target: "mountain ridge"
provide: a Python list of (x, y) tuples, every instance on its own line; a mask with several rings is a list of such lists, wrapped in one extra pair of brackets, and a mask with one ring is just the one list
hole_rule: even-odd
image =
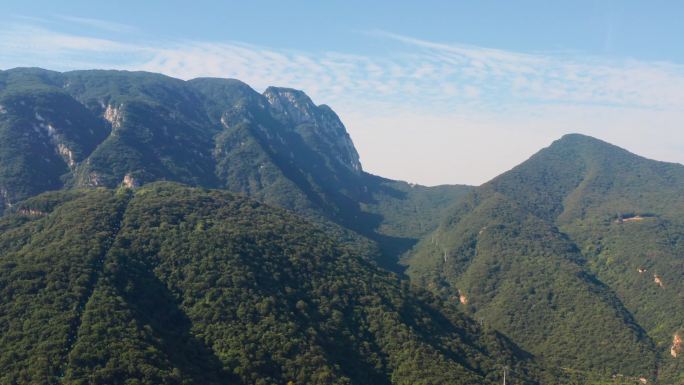
[[(5, 208), (0, 220), (0, 290), (6, 290), (2, 304), (12, 316), (0, 324), (12, 337), (3, 343), (12, 353), (1, 357), (2, 367), (12, 368), (9, 379), (27, 382), (36, 374), (79, 384), (93, 372), (106, 381), (129, 377), (156, 383), (216, 383), (222, 377), (249, 384), (267, 378), (275, 382), (388, 383), (482, 383), (497, 382), (503, 365), (513, 365), (522, 382), (604, 383), (609, 377), (672, 384), (684, 381), (684, 366), (680, 361), (684, 283), (684, 166), (646, 159), (596, 138), (568, 133), (517, 166), (481, 186), (420, 186), (365, 173), (344, 124), (329, 106), (315, 104), (303, 91), (273, 86), (260, 93), (236, 79), (200, 78), (185, 81), (147, 72), (97, 71), (55, 72), (32, 68), (0, 71), (0, 198)], [(246, 317), (233, 325), (243, 339), (236, 345), (221, 320), (232, 317), (227, 309)], [(130, 354), (137, 366), (126, 368), (105, 347)], [(43, 343), (23, 333), (16, 319), (23, 319), (43, 336)], [(104, 329), (129, 338), (99, 343)], [(239, 271), (240, 280), (211, 275), (213, 271)], [(218, 227), (237, 237), (228, 242), (212, 231)], [(417, 287), (379, 268), (407, 274)], [(350, 282), (333, 289), (325, 286), (339, 276)], [(339, 304), (344, 310), (334, 311), (316, 301)], [(211, 249), (226, 251), (227, 259), (217, 259)], [(348, 353), (336, 363), (328, 359), (340, 351)], [(263, 354), (262, 346), (273, 346), (277, 355)], [(505, 363), (492, 357), (493, 350), (506, 355)], [(254, 296), (237, 296), (242, 287)], [(69, 210), (89, 220), (82, 224)], [(164, 323), (171, 318), (175, 326), (166, 329)], [(327, 269), (312, 268), (324, 260)], [(50, 311), (55, 322), (43, 322)], [(29, 364), (35, 356), (50, 358)], [(32, 306), (43, 303), (45, 314)], [(319, 243), (309, 244), (305, 232)], [(145, 310), (159, 308), (158, 317)]]
[[(262, 94), (236, 79), (200, 78), (185, 81), (154, 73), (99, 70), (62, 73), (31, 68), (0, 71), (0, 103), (4, 112), (0, 116), (0, 178), (0, 202), (3, 209), (40, 192), (62, 188), (136, 186), (159, 180), (175, 181), (194, 186), (225, 189), (316, 218), (321, 223), (351, 230), (350, 238), (361, 237), (379, 244), (380, 262), (398, 272), (397, 259), (425, 233), (425, 229), (401, 234), (377, 232), (389, 214), (386, 208), (399, 209), (401, 205), (419, 206), (431, 200), (442, 208), (450, 204), (443, 196), (455, 199), (470, 188), (466, 186), (442, 187), (432, 190), (382, 178), (364, 172), (352, 141), (339, 117), (326, 105), (317, 106), (303, 91), (270, 86)], [(437, 218), (424, 218), (420, 223), (436, 226)], [(92, 140), (69, 133), (92, 132)]]
[[(671, 384), (683, 375), (680, 364), (670, 356), (671, 342), (681, 328), (679, 277), (684, 274), (681, 215), (684, 211), (684, 166), (647, 159), (600, 140), (579, 134), (564, 136), (519, 165), (477, 188), (449, 213), (435, 232), (423, 240), (406, 261), (411, 278), (446, 298), (467, 303), (461, 305), (475, 317), (490, 322), (534, 354), (562, 365), (591, 370), (626, 374)], [(555, 335), (544, 328), (553, 325)], [(575, 335), (574, 330), (582, 330), (583, 337)], [(664, 280), (675, 286), (665, 289)], [(567, 297), (567, 292), (578, 293), (573, 297)], [(555, 315), (555, 319), (539, 319)]]

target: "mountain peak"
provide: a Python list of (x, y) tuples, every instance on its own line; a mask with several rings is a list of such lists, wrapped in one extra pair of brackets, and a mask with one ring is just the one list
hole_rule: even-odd
[(622, 148), (597, 138), (579, 133), (571, 133), (563, 136), (559, 139), (555, 141), (546, 149), (539, 151), (543, 152), (549, 149), (561, 149), (578, 151), (578, 155), (586, 156), (589, 155), (599, 155), (601, 154), (614, 156), (617, 152), (623, 155), (628, 155), (637, 156)]
[(247, 94), (259, 94), (247, 84), (237, 79), (227, 78), (205, 77), (200, 77), (189, 80), (188, 83), (196, 87), (201, 87), (203, 91), (207, 91), (230, 90), (234, 93)]
[(313, 137), (309, 133), (315, 132), (317, 139), (311, 145), (318, 148), (324, 153), (335, 154), (342, 165), (357, 174), (362, 171), (359, 156), (343, 124), (335, 112), (326, 105), (317, 106), (305, 92), (291, 88), (269, 87), (263, 93), (280, 120), (298, 126), (309, 126), (305, 128), (299, 130), (309, 131), (303, 135), (308, 138)]
[(651, 160), (632, 153), (620, 147), (589, 136), (578, 134), (568, 134), (554, 142), (511, 170), (497, 177), (485, 185), (515, 200), (537, 216), (551, 221), (560, 220), (565, 222), (589, 216), (596, 218), (609, 217), (617, 212), (646, 212), (667, 215), (669, 207), (682, 205), (681, 194), (676, 192), (681, 188), (684, 178), (684, 166)]
[(602, 141), (598, 139), (591, 136), (579, 133), (569, 133), (564, 135), (559, 139), (556, 141), (563, 142), (577, 142), (586, 141), (584, 142), (593, 141), (602, 142)]
[(315, 121), (317, 107), (313, 102), (309, 96), (302, 91), (290, 88), (274, 87), (267, 87), (263, 94), (269, 102), (273, 108), (285, 118), (295, 124), (301, 124)]
[(283, 96), (287, 95), (291, 95), (295, 96), (299, 98), (306, 98), (310, 102), (312, 101), (304, 91), (292, 88), (286, 87), (270, 86), (264, 91), (264, 95), (283, 95)]

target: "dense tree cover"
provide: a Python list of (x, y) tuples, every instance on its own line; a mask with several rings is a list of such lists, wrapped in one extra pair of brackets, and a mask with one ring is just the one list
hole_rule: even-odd
[(29, 222), (9, 224), (0, 235), (0, 347), (0, 364), (1, 370), (0, 380), (3, 384), (22, 383), (51, 383), (64, 372), (66, 355), (74, 341), (83, 309), (101, 272), (105, 256), (117, 231), (127, 198), (126, 194), (116, 195), (108, 191), (95, 191), (60, 205), (50, 214), (39, 215), (20, 213), (15, 215), (33, 217)]
[[(504, 365), (510, 368), (510, 383), (532, 383), (544, 375), (529, 356), (498, 333), (479, 326), (454, 308), (392, 274), (383, 272), (318, 227), (292, 214), (220, 191), (195, 189), (168, 183), (153, 183), (134, 192), (128, 189), (46, 194), (24, 203), (23, 209), (5, 216), (0, 241), (0, 347), (0, 383), (137, 384), (285, 383), (312, 384), (481, 384), (498, 382)], [(26, 221), (11, 221), (11, 217), (25, 217)]]
[(462, 199), (473, 188), (469, 186), (455, 185), (427, 187), (368, 175), (366, 180), (373, 194), (372, 198), (361, 203), (361, 210), (367, 214), (363, 220), (363, 225), (355, 227), (360, 233), (373, 240), (381, 247), (380, 259), (376, 258), (382, 267), (402, 273), (406, 267), (399, 263), (401, 259), (418, 241), (436, 228), (439, 224), (446, 210)]
[(438, 188), (410, 187), (407, 183), (390, 181), (364, 173), (354, 146), (338, 116), (326, 105), (317, 106), (302, 91), (271, 87), (261, 95), (239, 80), (207, 78), (184, 81), (153, 73), (114, 71), (78, 71), (63, 73), (34, 69), (0, 70), (0, 212), (37, 193), (67, 187), (101, 186), (113, 188), (125, 182), (134, 186), (163, 179), (209, 188), (219, 188), (246, 194), (258, 200), (308, 215), (327, 227), (337, 225), (337, 232), (357, 243), (362, 236), (378, 244), (384, 257), (380, 260), (385, 266), (395, 268), (398, 256), (412, 246), (420, 236), (434, 228), (440, 212), (468, 188), (461, 186), (443, 186)]
[[(238, 80), (205, 78), (186, 81), (143, 72), (99, 71), (54, 72), (37, 69), (0, 70), (0, 211), (7, 211), (0, 219), (0, 363), (2, 383), (166, 383), (485, 383), (497, 379), (505, 363), (520, 382), (535, 378), (544, 383), (636, 383), (640, 376), (666, 384), (684, 381), (683, 357), (669, 354), (675, 333), (683, 334), (684, 166), (647, 160), (581, 134), (566, 136), (519, 166), (477, 189), (462, 186), (422, 187), (365, 174), (350, 139), (337, 115), (328, 106), (317, 106), (301, 91), (273, 87), (260, 94)], [(311, 224), (294, 215), (220, 192), (157, 184), (137, 191), (76, 188), (136, 186), (161, 180), (235, 192), (306, 215)], [(397, 262), (402, 254), (412, 280), (437, 294), (436, 299), (375, 267), (371, 259), (387, 269), (402, 271)], [(502, 331), (535, 356), (535, 360), (493, 330)], [(454, 305), (473, 315), (475, 323), (453, 309)]]
[[(651, 375), (655, 367), (655, 353), (652, 344), (616, 296), (582, 268), (581, 257), (575, 248), (557, 229), (523, 210), (503, 196), (496, 194), (479, 202), (477, 209), (463, 218), (457, 225), (426, 241), (421, 254), (413, 257), (410, 272), (414, 277), (445, 297), (458, 303), (460, 294), (467, 298), (466, 308), (473, 312), (475, 317), (489, 323), (553, 366), (564, 366), (607, 373), (615, 372), (633, 375)], [(581, 330), (582, 336), (576, 334)]]
[(424, 239), (408, 260), (410, 276), (446, 298), (468, 297), (467, 310), (506, 333), (522, 346), (546, 361), (583, 371), (643, 377), (663, 383), (679, 383), (684, 375), (679, 359), (669, 355), (673, 336), (683, 326), (681, 277), (684, 273), (681, 212), (684, 207), (684, 167), (645, 159), (595, 139), (579, 135), (568, 135), (519, 166), (480, 187), (455, 207), (436, 231)]

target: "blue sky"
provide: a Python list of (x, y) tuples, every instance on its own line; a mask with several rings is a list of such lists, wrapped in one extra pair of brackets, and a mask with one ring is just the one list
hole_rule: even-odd
[(684, 45), (680, 41), (684, 33), (684, 2), (668, 1), (402, 1), (158, 1), (4, 1), (0, 18), (0, 69), (33, 65), (58, 70), (97, 68), (142, 69), (187, 79), (200, 76), (238, 77), (260, 91), (270, 84), (304, 89), (316, 102), (330, 104), (342, 118), (358, 148), (365, 170), (385, 176), (424, 184), (457, 183), (479, 184), (506, 170), (565, 133), (578, 132), (596, 136), (643, 155), (661, 160), (684, 163)]

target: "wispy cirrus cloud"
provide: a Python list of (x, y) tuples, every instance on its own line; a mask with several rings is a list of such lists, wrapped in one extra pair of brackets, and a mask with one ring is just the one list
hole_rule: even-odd
[(81, 17), (70, 16), (66, 15), (60, 15), (57, 17), (69, 23), (73, 23), (92, 28), (106, 31), (111, 32), (122, 33), (120, 32), (128, 33), (132, 33), (140, 31), (138, 28), (127, 24), (120, 23), (98, 19)]
[(0, 46), (5, 49), (4, 53), (19, 54), (26, 56), (27, 60), (32, 60), (57, 53), (88, 54), (92, 52), (120, 52), (139, 53), (147, 50), (142, 46), (120, 42), (114, 40), (56, 32), (43, 27), (28, 25), (21, 25), (15, 24), (6, 29), (0, 31), (0, 35), (3, 39)]
[[(331, 104), (346, 122), (362, 156), (366, 168), (384, 175), (426, 183), (457, 182), (479, 183), (510, 167), (552, 139), (571, 131), (583, 132), (612, 141), (649, 156), (680, 162), (684, 162), (684, 135), (679, 133), (684, 117), (684, 66), (672, 63), (589, 57), (574, 53), (524, 53), (455, 44), (438, 43), (381, 31), (367, 32), (368, 39), (381, 39), (393, 44), (393, 49), (381, 55), (362, 55), (332, 51), (308, 52), (259, 46), (242, 42), (163, 41), (135, 42), (65, 32), (45, 23), (20, 20), (0, 28), (0, 68), (31, 65), (46, 66), (53, 69), (112, 68), (154, 71), (185, 79), (203, 76), (239, 78), (259, 90), (273, 84), (303, 89), (318, 102)], [(66, 20), (102, 30), (126, 30), (126, 26), (90, 19), (60, 17)], [(475, 152), (464, 143), (480, 143), (490, 149)], [(676, 136), (663, 141), (662, 134), (652, 135), (656, 121), (660, 132)], [(479, 167), (462, 168), (469, 162), (475, 162)]]
[(684, 107), (684, 66), (670, 63), (658, 62), (643, 62), (631, 60), (605, 59), (561, 52), (529, 54), (477, 47), (436, 43), (381, 31), (374, 31), (370, 35), (396, 40), (423, 50), (414, 57), (437, 66), (446, 64), (452, 68), (440, 71), (432, 80), (451, 80), (477, 88), (479, 96), (499, 100), (506, 98), (510, 101), (567, 103), (572, 104), (597, 104), (651, 108)]

